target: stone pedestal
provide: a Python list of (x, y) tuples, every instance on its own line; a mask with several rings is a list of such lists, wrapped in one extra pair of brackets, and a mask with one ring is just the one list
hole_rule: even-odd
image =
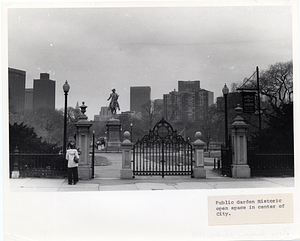
[(108, 121), (106, 125), (107, 127), (107, 144), (106, 149), (107, 147), (107, 152), (118, 152), (120, 151), (121, 143), (120, 139), (121, 131), (121, 125), (119, 120), (114, 118), (113, 118), (109, 120)]
[(19, 168), (19, 164), (18, 160), (19, 160), (18, 156), (17, 156), (19, 153), (18, 149), (15, 149), (14, 153), (15, 155), (14, 166), (11, 176), (12, 179), (18, 179), (20, 176)]
[(202, 134), (200, 133), (202, 132), (196, 132), (195, 137), (196, 137), (196, 141), (193, 144), (195, 151), (194, 158), (195, 156), (194, 173), (194, 178), (206, 178), (206, 171), (204, 167), (204, 150), (205, 144), (204, 142), (200, 140)]
[(79, 160), (78, 171), (79, 178), (83, 180), (88, 180), (92, 178), (92, 169), (90, 157), (89, 153), (90, 147), (90, 138), (91, 140), (90, 132), (90, 128), (93, 124), (88, 121), (87, 120), (87, 116), (83, 113), (79, 117), (78, 121), (75, 125), (77, 129), (76, 136), (76, 147), (79, 148), (80, 152), (81, 152)]
[(20, 175), (19, 171), (12, 171), (12, 173), (11, 178), (13, 179), (17, 179), (21, 176)]
[(232, 145), (232, 177), (237, 178), (250, 178), (251, 176), (251, 171), (248, 164), (247, 163), (247, 139), (246, 135), (248, 130), (248, 125), (245, 123), (243, 118), (239, 115), (242, 111), (243, 110), (239, 106), (235, 109), (238, 115), (234, 120), (234, 122), (231, 127), (231, 131), (232, 139), (231, 137)]
[(237, 178), (250, 178), (251, 176), (251, 171), (249, 166), (247, 165), (232, 165), (232, 177)]
[(124, 140), (121, 145), (122, 153), (122, 168), (120, 172), (120, 178), (123, 179), (131, 179), (133, 178), (133, 174), (131, 166), (132, 148), (132, 144), (129, 139), (130, 138), (130, 134), (127, 130), (124, 134)]

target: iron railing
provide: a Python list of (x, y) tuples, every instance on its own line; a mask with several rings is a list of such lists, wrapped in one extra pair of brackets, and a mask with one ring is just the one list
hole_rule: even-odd
[(194, 149), (191, 143), (178, 134), (169, 123), (163, 119), (156, 124), (152, 130), (150, 130), (148, 135), (146, 135), (133, 146), (133, 176), (138, 175), (146, 175), (150, 176), (159, 175), (163, 177), (167, 175), (189, 175), (193, 176), (193, 166), (194, 162), (193, 157)]
[(254, 150), (248, 150), (247, 154), (248, 164), (251, 169), (251, 176), (294, 176), (294, 154), (292, 153), (255, 153)]
[(46, 154), (18, 153), (10, 154), (10, 178), (13, 171), (19, 171), (20, 177), (33, 177), (62, 178), (67, 176), (67, 162), (64, 155), (56, 154)]
[(163, 176), (168, 175), (192, 175), (193, 167), (193, 149), (192, 145), (181, 145), (177, 143), (168, 142), (164, 143), (157, 141), (151, 143), (147, 143), (139, 142), (134, 146), (133, 153), (133, 175), (159, 175)]
[[(247, 158), (248, 164), (251, 170), (251, 176), (263, 176), (267, 177), (276, 176), (294, 176), (294, 153), (255, 153), (255, 150), (248, 149), (247, 154)], [(231, 177), (232, 153), (230, 149), (222, 148), (221, 152), (222, 170), (222, 175)]]

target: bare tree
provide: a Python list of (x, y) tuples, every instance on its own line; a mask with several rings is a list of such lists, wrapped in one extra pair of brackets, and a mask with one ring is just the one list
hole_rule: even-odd
[(238, 87), (243, 83), (241, 83), (233, 82), (231, 85), (231, 92), (237, 92)]
[(211, 140), (216, 139), (216, 135), (217, 133), (216, 131), (221, 123), (223, 122), (224, 118), (224, 117), (218, 110), (216, 106), (210, 106), (208, 110), (200, 119), (197, 124), (200, 128), (200, 130), (202, 133), (204, 142), (206, 143), (208, 149)]
[[(260, 93), (264, 99), (268, 101), (270, 105), (276, 107), (280, 107), (281, 105), (289, 103), (293, 101), (293, 62), (291, 61), (281, 63), (277, 63), (269, 66), (269, 70), (261, 71), (259, 75), (259, 85)], [(244, 79), (242, 86), (249, 89), (257, 89), (257, 83), (256, 72), (248, 79)]]
[(260, 88), (263, 95), (267, 96), (270, 104), (278, 107), (284, 104), (289, 103), (293, 101), (293, 61), (282, 63), (278, 63), (271, 65), (269, 69), (265, 71), (261, 72), (260, 79)]
[(147, 129), (151, 129), (153, 126), (153, 125), (157, 119), (158, 114), (154, 112), (154, 105), (153, 101), (150, 101), (148, 102), (142, 106), (142, 111), (140, 116), (141, 120), (145, 123)]
[(178, 118), (179, 112), (178, 114), (178, 109), (174, 103), (170, 103), (172, 104), (167, 105), (164, 107), (163, 116), (166, 121), (170, 123), (174, 123), (173, 124), (178, 122), (179, 121)]
[[(25, 124), (30, 127), (34, 127), (36, 134), (41, 137), (43, 141), (45, 141), (49, 143), (55, 143), (59, 146), (62, 142), (63, 117), (63, 116), (60, 111), (54, 110), (44, 109), (43, 108), (36, 110), (26, 111), (20, 120)], [(21, 122), (17, 121), (15, 122), (19, 123)]]

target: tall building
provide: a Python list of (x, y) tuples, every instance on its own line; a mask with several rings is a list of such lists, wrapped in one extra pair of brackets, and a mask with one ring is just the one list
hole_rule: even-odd
[(34, 79), (33, 88), (33, 109), (36, 110), (41, 108), (55, 110), (55, 81), (50, 79), (48, 73), (40, 73), (40, 79)]
[(193, 91), (201, 89), (200, 88), (200, 81), (198, 80), (196, 81), (178, 81), (178, 92), (189, 92)]
[(25, 71), (12, 68), (8, 68), (9, 96), (9, 111), (10, 113), (14, 113), (23, 112), (25, 107), (25, 89), (26, 73)]
[(179, 91), (175, 90), (164, 95), (164, 115), (167, 120), (181, 121), (185, 122), (186, 121), (193, 121), (198, 120), (208, 111), (208, 107), (213, 104), (213, 92), (205, 90), (200, 88), (200, 81), (178, 81), (178, 87)]
[(25, 110), (33, 110), (33, 88), (26, 88), (25, 91)]
[(164, 107), (163, 102), (164, 104), (163, 99), (155, 99), (154, 102), (154, 114), (157, 115), (161, 116), (162, 118), (163, 114), (163, 105)]
[(94, 115), (94, 121), (106, 121), (110, 118), (111, 118), (112, 115), (110, 109), (109, 111), (109, 107), (105, 106), (106, 107), (101, 107), (101, 109), (99, 113), (99, 115)]
[(214, 96), (213, 92), (204, 89), (200, 89), (199, 92), (199, 100), (200, 112), (200, 116), (203, 116), (206, 112), (207, 114), (208, 109), (213, 103), (214, 100)]
[(178, 99), (179, 96), (177, 91), (174, 88), (174, 91), (170, 92), (168, 93), (170, 94), (164, 94), (163, 97), (163, 111), (165, 119), (169, 121), (178, 121), (179, 119), (179, 106), (180, 102)]
[[(242, 108), (242, 102), (243, 104), (242, 97), (242, 96), (240, 92), (229, 92), (227, 98), (227, 108), (230, 109), (235, 109), (239, 103)], [(224, 109), (224, 105), (225, 101), (223, 96), (219, 96), (221, 97), (217, 97), (217, 102), (216, 100), (217, 108), (220, 109)]]
[(132, 86), (134, 87), (130, 87), (130, 111), (141, 112), (142, 114), (143, 110), (143, 106), (151, 101), (151, 87), (149, 86)]

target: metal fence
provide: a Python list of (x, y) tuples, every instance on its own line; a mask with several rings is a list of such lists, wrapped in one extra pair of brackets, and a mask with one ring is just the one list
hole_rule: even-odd
[(230, 177), (232, 177), (232, 172), (231, 168), (232, 160), (232, 150), (229, 148), (222, 148), (221, 151), (221, 163), (222, 169), (221, 167), (222, 173), (222, 175)]
[(139, 139), (133, 147), (133, 175), (146, 175), (150, 176), (159, 175), (163, 177), (173, 175), (189, 175), (193, 176), (193, 157), (194, 149), (191, 143), (178, 134), (169, 123), (163, 119), (155, 125), (153, 129), (149, 131), (149, 134), (144, 136), (141, 141)]
[(163, 143), (159, 141), (154, 141), (153, 143), (149, 143), (137, 142), (134, 147), (133, 154), (133, 175), (159, 175), (163, 176), (168, 175), (192, 175), (193, 169), (193, 148), (191, 144), (185, 143), (180, 144), (176, 142), (171, 141)]
[(294, 176), (294, 154), (292, 153), (255, 153), (254, 150), (248, 150), (248, 164), (251, 169), (251, 176)]
[(63, 178), (67, 176), (67, 162), (64, 155), (54, 154), (48, 154), (16, 153), (12, 153), (9, 160), (10, 164), (10, 179), (12, 175), (12, 171), (19, 171), (20, 177), (30, 177)]
[[(251, 170), (251, 176), (262, 176), (266, 177), (285, 176), (294, 176), (294, 153), (257, 153), (253, 150), (247, 150), (247, 156), (248, 164)], [(222, 175), (225, 175), (231, 177), (232, 153), (230, 149), (222, 148), (221, 154), (222, 168)]]

